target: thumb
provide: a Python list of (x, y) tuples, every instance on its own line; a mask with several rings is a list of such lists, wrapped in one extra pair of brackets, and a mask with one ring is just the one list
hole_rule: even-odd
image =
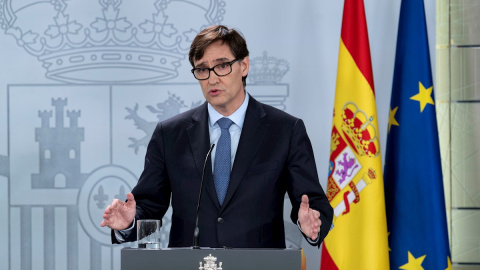
[(307, 208), (308, 210), (309, 206), (309, 200), (307, 195), (303, 195), (302, 198), (301, 204), (301, 208)]
[(136, 205), (135, 198), (134, 200), (134, 195), (131, 193), (127, 193), (127, 203), (131, 204)]

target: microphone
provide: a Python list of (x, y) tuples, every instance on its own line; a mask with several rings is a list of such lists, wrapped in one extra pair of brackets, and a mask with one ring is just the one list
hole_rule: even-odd
[(213, 143), (207, 154), (205, 160), (204, 164), (203, 169), (200, 187), (199, 196), (196, 213), (196, 220), (193, 238), (193, 249), (198, 249), (200, 248), (198, 244), (199, 232), (198, 222), (199, 216), (199, 210), (200, 204), (203, 188), (204, 177), (206, 168), (206, 165), (209, 157), (215, 145)]

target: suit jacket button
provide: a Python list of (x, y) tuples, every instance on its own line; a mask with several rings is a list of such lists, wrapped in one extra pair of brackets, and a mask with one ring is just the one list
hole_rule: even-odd
[(223, 224), (224, 223), (224, 219), (220, 217), (217, 219), (217, 221), (219, 224)]

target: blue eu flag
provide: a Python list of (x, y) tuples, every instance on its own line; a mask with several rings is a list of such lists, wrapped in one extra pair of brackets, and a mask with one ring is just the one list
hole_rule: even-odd
[(451, 269), (450, 256), (442, 175), (434, 96), (424, 6), (423, 0), (403, 0), (401, 6), (390, 111), (384, 176), (388, 232), (389, 230), (390, 269)]

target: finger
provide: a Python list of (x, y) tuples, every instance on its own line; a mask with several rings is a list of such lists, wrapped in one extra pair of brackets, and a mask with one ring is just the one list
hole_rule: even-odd
[(107, 206), (104, 212), (103, 219), (107, 219), (108, 220), (113, 214), (114, 216), (114, 212), (117, 207), (118, 204), (117, 199), (114, 199), (111, 204)]
[(312, 224), (312, 226), (316, 231), (317, 234), (320, 228), (321, 222), (321, 220), (319, 218), (319, 212), (315, 210), (313, 210), (311, 211), (310, 220)]
[(117, 210), (118, 206), (118, 202), (115, 201), (116, 199), (112, 201), (112, 204), (108, 205), (104, 212), (104, 214), (109, 216), (114, 215)]
[(304, 194), (302, 197), (302, 204), (306, 204), (308, 207), (309, 203), (309, 199), (308, 196)]
[(312, 230), (313, 231), (311, 239), (314, 240), (317, 238), (320, 231), (320, 226), (314, 226)]
[(303, 195), (301, 201), (300, 209), (301, 208), (302, 208), (306, 210), (309, 209), (309, 200), (307, 195)]
[(124, 203), (120, 201), (121, 200), (115, 199), (111, 201), (113, 202), (108, 206), (110, 207), (108, 207), (110, 212), (116, 209), (122, 204)]
[(103, 217), (104, 219), (108, 219), (116, 214), (114, 213), (116, 212), (112, 211), (110, 208), (107, 210), (105, 210)]
[(104, 213), (105, 214), (109, 214), (111, 211), (111, 205), (108, 205), (105, 210)]
[(136, 206), (136, 202), (133, 194), (132, 193), (128, 193), (127, 196), (127, 202), (125, 203), (125, 207), (131, 209), (131, 208), (135, 208)]
[(128, 193), (127, 196), (127, 201), (130, 202), (135, 202), (134, 195), (132, 193)]
[(104, 215), (103, 218), (103, 220), (100, 225), (102, 226), (100, 227), (108, 226), (109, 228), (111, 223), (109, 217), (109, 216)]

